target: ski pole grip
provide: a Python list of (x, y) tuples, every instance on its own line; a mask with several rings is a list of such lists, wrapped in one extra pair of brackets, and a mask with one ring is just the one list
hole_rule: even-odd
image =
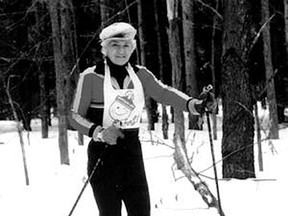
[(209, 85), (204, 87), (201, 93), (198, 98), (198, 99), (206, 101), (208, 96), (209, 96), (209, 93), (213, 88), (211, 84), (209, 84)]

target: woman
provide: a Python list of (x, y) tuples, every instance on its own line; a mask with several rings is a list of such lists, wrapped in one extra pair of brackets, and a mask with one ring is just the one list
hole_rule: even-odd
[[(124, 202), (129, 216), (150, 216), (150, 202), (142, 155), (141, 145), (138, 136), (141, 115), (144, 105), (144, 96), (148, 95), (157, 101), (194, 114), (199, 115), (198, 111), (203, 111), (204, 106), (201, 100), (193, 99), (183, 93), (163, 84), (155, 78), (153, 74), (144, 67), (131, 65), (129, 61), (132, 54), (136, 47), (136, 42), (134, 38), (136, 34), (136, 30), (128, 23), (119, 22), (111, 25), (103, 29), (100, 35), (102, 50), (104, 57), (103, 61), (93, 67), (86, 69), (80, 76), (71, 114), (71, 122), (72, 126), (83, 134), (92, 138), (88, 147), (88, 175), (90, 175), (99, 157), (101, 157), (101, 162), (98, 166), (90, 182), (99, 211), (101, 216), (116, 216), (121, 215), (121, 203)], [(102, 156), (102, 154), (105, 148), (105, 152)]]

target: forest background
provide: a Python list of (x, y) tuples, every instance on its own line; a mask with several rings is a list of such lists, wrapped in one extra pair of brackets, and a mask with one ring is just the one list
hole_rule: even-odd
[[(251, 1), (207, 0), (96, 0), (75, 1), (63, 0), (40, 0), (14, 1), (0, 0), (0, 100), (0, 119), (4, 120), (15, 119), (23, 124), (26, 130), (31, 130), (30, 121), (34, 118), (41, 118), (42, 126), (42, 138), (48, 138), (52, 114), (59, 118), (59, 144), (62, 164), (69, 164), (67, 130), (69, 129), (68, 114), (79, 74), (86, 68), (95, 64), (102, 58), (98, 36), (102, 28), (116, 21), (129, 22), (138, 29), (137, 39), (138, 48), (132, 58), (137, 63), (145, 66), (165, 83), (183, 91), (193, 97), (197, 97), (205, 86), (212, 83), (214, 93), (223, 108), (222, 143), (223, 177), (244, 179), (255, 177), (254, 158), (254, 137), (255, 127), (261, 131), (257, 117), (257, 101), (261, 101), (262, 107), (269, 109), (269, 126), (266, 139), (278, 139), (279, 124), (287, 121), (284, 111), (288, 104), (288, 0), (255, 0)], [(179, 168), (183, 168), (185, 153), (183, 114), (175, 109), (172, 121), (175, 121), (175, 133), (173, 138), (175, 145), (175, 157)], [(150, 131), (154, 129), (154, 124), (162, 118), (163, 128), (163, 137), (167, 138), (168, 116), (164, 105), (160, 116), (158, 110), (158, 104), (150, 98), (146, 98), (146, 107)], [(189, 116), (189, 129), (201, 130), (198, 117)], [(217, 140), (217, 113), (213, 113), (213, 138)], [(83, 138), (79, 133), (79, 144)], [(21, 137), (20, 123), (18, 129)], [(257, 131), (258, 141), (261, 137)]]

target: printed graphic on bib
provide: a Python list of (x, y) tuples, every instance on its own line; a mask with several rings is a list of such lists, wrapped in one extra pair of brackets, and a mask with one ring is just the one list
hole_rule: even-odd
[(127, 91), (125, 95), (124, 96), (120, 96), (118, 95), (112, 103), (109, 109), (109, 114), (112, 119), (118, 121), (125, 122), (131, 115), (136, 106), (135, 107), (134, 100), (134, 95), (132, 91)]
[(130, 64), (126, 68), (130, 78), (133, 84), (133, 88), (128, 88), (128, 84), (123, 90), (112, 85), (112, 81), (109, 67), (105, 62), (105, 69), (104, 86), (103, 84), (104, 92), (104, 104), (103, 123), (103, 127), (108, 127), (112, 125), (117, 125), (117, 127), (121, 127), (122, 129), (139, 128), (140, 124), (141, 117), (145, 101), (143, 88), (141, 82), (135, 73), (133, 69)]

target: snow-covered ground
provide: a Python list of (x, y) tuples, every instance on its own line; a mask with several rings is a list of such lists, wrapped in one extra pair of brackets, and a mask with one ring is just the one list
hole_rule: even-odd
[[(27, 161), (30, 185), (26, 186), (19, 136), (16, 131), (15, 123), (7, 121), (0, 121), (0, 216), (7, 216), (47, 216), (64, 216), (68, 215), (86, 179), (86, 150), (89, 140), (86, 136), (84, 146), (77, 145), (77, 133), (69, 130), (70, 166), (60, 164), (60, 160), (58, 144), (57, 121), (54, 121), (49, 133), (49, 139), (41, 139), (40, 121), (36, 119), (32, 123), (32, 133), (23, 132)], [(221, 116), (219, 116), (218, 139), (213, 141), (216, 154), (217, 166), (222, 207), (226, 216), (269, 216), (273, 215), (282, 216), (288, 216), (287, 198), (288, 188), (287, 184), (288, 180), (287, 168), (288, 160), (288, 129), (281, 127), (279, 140), (266, 141), (262, 143), (263, 147), (264, 171), (258, 172), (257, 144), (255, 147), (255, 165), (257, 178), (245, 180), (225, 180), (221, 178)], [(217, 210), (208, 208), (199, 195), (179, 170), (176, 170), (173, 159), (173, 150), (166, 145), (173, 146), (172, 140), (162, 140), (160, 123), (151, 134), (146, 130), (145, 120), (140, 131), (146, 170), (151, 196), (152, 216), (181, 216), (192, 215), (199, 216), (218, 215)], [(202, 178), (207, 184), (216, 197), (216, 194), (213, 168), (206, 169), (212, 164), (207, 126), (205, 122), (203, 131), (186, 131), (189, 153), (193, 159), (192, 167), (203, 174)], [(95, 216), (99, 214), (89, 184), (75, 209), (73, 216)], [(171, 123), (169, 137), (171, 139), (173, 134), (173, 126)], [(126, 215), (124, 206), (122, 215)], [(151, 136), (154, 142), (151, 142)]]

